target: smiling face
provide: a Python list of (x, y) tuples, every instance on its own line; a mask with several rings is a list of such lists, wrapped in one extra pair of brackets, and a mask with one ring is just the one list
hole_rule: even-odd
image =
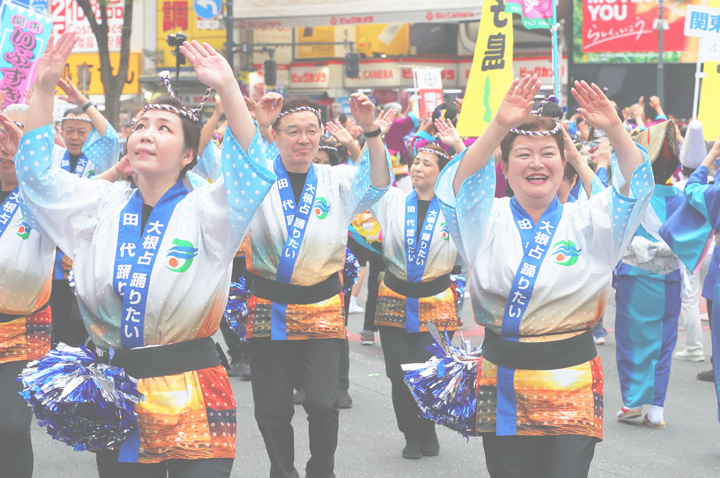
[[(89, 137), (93, 127), (92, 123), (88, 122), (69, 119), (65, 119), (62, 123), (61, 136), (70, 154), (74, 156), (79, 156), (85, 143)], [(69, 114), (65, 118), (77, 118), (77, 117), (89, 119), (88, 114), (76, 115)]]
[(161, 179), (178, 178), (183, 168), (194, 159), (194, 150), (185, 146), (185, 140), (180, 117), (176, 114), (160, 110), (151, 109), (145, 112), (136, 124), (134, 131), (127, 140), (128, 155), (130, 164), (134, 171), (146, 180), (154, 178)]
[(565, 162), (555, 138), (551, 136), (534, 137), (522, 135), (518, 135), (515, 139), (510, 150), (507, 163), (501, 163), (503, 171), (517, 199), (523, 207), (542, 208), (550, 204), (557, 193), (563, 178)]
[(306, 172), (313, 160), (317, 155), (322, 130), (319, 124), (319, 118), (313, 113), (306, 110), (286, 115), (280, 119), (276, 127), (272, 128), (272, 136), (278, 147), (283, 164), (290, 172)]
[(410, 176), (414, 187), (419, 191), (429, 191), (433, 190), (437, 181), (440, 171), (438, 163), (438, 157), (434, 154), (429, 152), (421, 151), (416, 156), (410, 168)]

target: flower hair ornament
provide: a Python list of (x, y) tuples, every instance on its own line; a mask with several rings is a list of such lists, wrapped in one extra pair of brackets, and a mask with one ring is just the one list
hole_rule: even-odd
[[(521, 130), (513, 127), (510, 131), (512, 133), (528, 136), (539, 137), (549, 136), (553, 135), (559, 131), (562, 126), (560, 122), (556, 121), (556, 126), (552, 130), (548, 131), (529, 131)], [(541, 116), (542, 112), (543, 106), (548, 103), (557, 103), (557, 99), (554, 95), (550, 95), (542, 100), (539, 105), (538, 110), (532, 111), (531, 110), (530, 115)]]
[(434, 154), (439, 157), (443, 158), (446, 161), (450, 159), (448, 155), (437, 150), (423, 147), (421, 147), (417, 149), (418, 153), (423, 152)]
[[(184, 108), (180, 109), (170, 105), (150, 103), (143, 107), (143, 112), (153, 109), (167, 111), (183, 116), (195, 122), (199, 122), (199, 114), (205, 104), (208, 100), (213, 89), (208, 87), (202, 99), (197, 108)], [(170, 71), (163, 71), (159, 75), (166, 87), (168, 92), (172, 97), (176, 97), (170, 83)]]
[(311, 112), (317, 116), (321, 121), (321, 115), (320, 111), (311, 107), (303, 106), (288, 110), (279, 114), (276, 120), (276, 122), (280, 120), (280, 118), (289, 114), (294, 113), (305, 111)]

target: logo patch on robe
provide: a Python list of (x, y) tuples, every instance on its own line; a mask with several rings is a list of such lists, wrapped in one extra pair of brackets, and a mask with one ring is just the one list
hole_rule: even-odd
[(198, 249), (193, 247), (192, 243), (188, 241), (178, 239), (174, 239), (172, 243), (173, 245), (168, 252), (166, 258), (166, 266), (170, 271), (181, 273), (189, 269), (193, 262), (194, 258), (197, 254)]
[(329, 206), (325, 198), (321, 197), (316, 199), (313, 208), (313, 212), (317, 218), (322, 220), (326, 218), (329, 212)]
[(559, 241), (553, 245), (553, 249), (551, 255), (555, 263), (564, 266), (573, 266), (578, 260), (582, 249), (577, 249), (573, 241), (568, 240), (564, 241)]
[(24, 220), (24, 218), (20, 218), (21, 224), (18, 226), (17, 235), (24, 240), (28, 239), (32, 230), (28, 224)]
[(446, 222), (444, 222), (440, 224), (440, 230), (442, 239), (446, 241), (449, 240), (450, 235), (449, 232)]

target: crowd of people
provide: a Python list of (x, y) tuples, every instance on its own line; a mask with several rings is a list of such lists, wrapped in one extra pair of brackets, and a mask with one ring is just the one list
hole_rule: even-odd
[[(609, 296), (616, 302), (617, 363), (623, 405), (617, 420), (641, 419), (650, 428), (665, 428), (664, 405), (681, 310), (688, 340), (674, 358), (702, 362), (704, 355), (699, 297), (702, 292), (712, 325), (720, 255), (713, 247), (720, 217), (712, 175), (720, 154), (720, 140), (707, 149), (700, 122), (677, 122), (665, 115), (656, 96), (621, 110), (597, 85), (576, 81), (571, 91), (580, 108), (570, 119), (552, 97), (538, 101), (539, 79), (531, 75), (514, 81), (487, 129), (477, 138), (460, 138), (455, 127), (463, 106), (462, 98), (440, 105), (426, 118), (420, 117), (418, 99), (376, 107), (363, 93), (352, 94), (349, 114), (324, 123), (319, 106), (308, 98), (267, 93), (258, 103), (243, 95), (226, 60), (206, 44), (186, 43), (180, 48), (202, 82), (217, 93), (214, 112), (202, 126), (202, 107), (190, 108), (174, 96), (168, 75), (161, 79), (168, 92), (149, 101), (120, 135), (88, 99), (60, 75), (78, 34), (69, 32), (51, 40), (37, 64), (36, 83), (27, 105), (10, 105), (0, 116), (0, 460), (8, 477), (32, 477), (31, 410), (21, 396), (17, 376), (59, 344), (87, 345), (135, 379), (144, 399), (135, 405), (138, 428), (116, 447), (95, 451), (99, 477), (229, 477), (236, 454), (237, 421), (230, 376), (251, 382), (256, 420), (268, 454), (271, 478), (297, 477), (292, 419), (296, 403), (307, 412), (311, 457), (306, 466), (307, 478), (333, 478), (341, 408), (350, 408), (348, 313), (365, 313), (361, 344), (373, 346), (379, 333), (399, 433), (398, 449), (407, 460), (438, 455), (440, 446), (432, 417), (423, 414), (405, 380), (404, 365), (429, 361), (432, 322), (451, 337), (463, 326), (463, 299), (470, 297), (475, 322), (485, 328), (472, 425), (466, 433), (481, 436), (491, 477), (587, 477), (596, 443), (603, 439), (603, 369), (595, 346), (605, 344), (604, 313)], [(231, 286), (242, 277), (250, 294), (242, 339), (223, 317)], [(344, 294), (343, 275), (348, 249), (360, 264), (357, 282)], [(56, 129), (51, 115), (58, 85), (71, 105)], [(220, 329), (228, 347), (229, 363), (212, 338)], [(715, 367), (697, 377), (720, 384)], [(367, 300), (362, 308), (357, 297), (367, 277)], [(458, 283), (467, 281), (467, 297)]]

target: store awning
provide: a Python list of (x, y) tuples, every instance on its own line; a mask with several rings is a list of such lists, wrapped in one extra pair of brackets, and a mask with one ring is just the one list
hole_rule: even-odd
[[(480, 18), (482, 2), (477, 0), (446, 0), (442, 2), (435, 0), (304, 0), (236, 0), (234, 7), (234, 16), (239, 22), (241, 28), (277, 28), (354, 25), (362, 24), (430, 22), (428, 23), (452, 23), (462, 21), (476, 21)], [(442, 3), (442, 7), (438, 8), (438, 3)]]

